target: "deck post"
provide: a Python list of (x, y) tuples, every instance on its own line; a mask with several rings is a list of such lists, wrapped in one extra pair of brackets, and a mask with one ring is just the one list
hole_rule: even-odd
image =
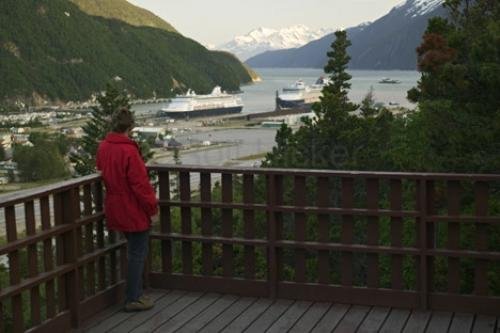
[[(82, 292), (80, 288), (77, 260), (78, 249), (77, 251), (76, 227), (75, 225), (72, 229), (63, 235), (63, 245), (64, 251), (63, 258), (65, 264), (71, 264), (74, 268), (65, 275), (66, 299), (66, 304), (71, 314), (71, 327), (78, 328), (81, 322), (80, 305), (80, 296)], [(75, 205), (79, 205), (79, 199), (78, 192), (79, 188), (75, 187), (61, 193), (62, 209), (62, 218), (61, 220), (63, 224), (75, 224), (78, 217), (76, 214)]]
[(269, 293), (269, 297), (275, 299), (277, 296), (278, 268), (277, 265), (276, 242), (276, 229), (275, 202), (276, 198), (275, 183), (275, 174), (271, 174), (267, 176), (267, 195), (268, 211), (267, 215), (268, 241), (267, 255), (268, 257), (268, 273)]

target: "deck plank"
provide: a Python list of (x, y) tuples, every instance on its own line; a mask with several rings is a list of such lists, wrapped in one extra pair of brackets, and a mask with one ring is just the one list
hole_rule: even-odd
[(374, 332), (401, 332), (405, 333), (420, 332), (482, 332), (493, 332), (500, 333), (500, 318), (463, 313), (437, 312), (415, 310), (393, 309), (388, 308), (326, 303), (314, 303), (307, 301), (296, 301), (281, 299), (276, 300), (209, 293), (178, 291), (165, 291), (153, 290), (148, 292), (150, 297), (155, 301), (155, 307), (150, 311), (131, 313), (122, 312), (122, 304), (113, 306), (84, 322), (83, 327), (75, 331), (95, 333), (106, 332), (205, 332), (209, 333), (222, 332), (333, 332), (357, 332), (361, 333)]
[[(135, 313), (128, 313), (123, 311), (123, 303), (114, 307), (110, 308), (109, 312), (105, 311), (105, 318), (102, 320), (98, 319), (104, 317), (100, 317), (96, 320), (93, 318), (88, 322), (93, 323), (81, 330), (84, 332), (95, 333), (107, 332), (116, 326), (120, 325), (121, 323), (130, 319)], [(167, 291), (161, 291), (156, 290), (152, 291), (144, 292), (149, 298), (156, 303), (160, 301), (164, 297), (165, 297), (170, 293)]]
[(272, 300), (266, 299), (259, 299), (255, 302), (238, 316), (233, 322), (225, 328), (222, 332), (230, 333), (235, 332), (241, 332), (252, 323), (252, 322), (272, 305)]
[(329, 309), (331, 307), (331, 303), (314, 303), (295, 324), (291, 329), (289, 333), (298, 333), (309, 332), (318, 322)]
[(432, 313), (431, 317), (426, 330), (426, 333), (434, 333), (447, 332), (451, 322), (454, 313), (448, 312), (437, 311)]
[(341, 304), (333, 304), (325, 315), (321, 319), (313, 329), (312, 332), (317, 333), (331, 332), (338, 324), (346, 314), (350, 307), (349, 305)]
[(205, 310), (181, 327), (177, 332), (189, 333), (190, 332), (195, 332), (199, 330), (231, 306), (238, 300), (238, 297), (231, 295), (225, 295), (219, 299), (209, 307), (205, 309)]
[(432, 313), (428, 311), (424, 311), (416, 310), (411, 312), (411, 314), (408, 320), (404, 329), (403, 333), (419, 333), (424, 332), (431, 317)]
[(159, 326), (155, 328), (154, 332), (170, 333), (175, 331), (187, 324), (188, 322), (202, 313), (207, 309), (218, 301), (223, 296), (215, 293), (208, 293), (197, 300), (185, 308), (180, 312)]
[(491, 316), (477, 315), (474, 324), (472, 331), (472, 333), (479, 333), (486, 332), (486, 333), (490, 332), (495, 332), (496, 320), (496, 318)]
[(245, 331), (251, 333), (261, 333), (266, 331), (274, 322), (278, 320), (281, 316), (294, 302), (290, 300), (278, 299), (259, 316), (255, 319)]
[(281, 332), (286, 332), (290, 330), (294, 325), (304, 314), (309, 308), (312, 304), (312, 302), (302, 301), (298, 301), (288, 308), (288, 310), (266, 331), (270, 333)]
[(98, 329), (97, 327), (107, 320), (111, 320), (111, 318), (119, 313), (123, 310), (123, 304), (117, 304), (113, 306), (108, 308), (92, 317), (91, 318), (90, 320), (86, 320), (83, 324), (81, 330), (83, 332), (91, 332)]
[(474, 321), (474, 315), (470, 314), (462, 313), (455, 313), (452, 320), (449, 331), (455, 333), (470, 332)]
[(385, 333), (401, 332), (403, 329), (410, 315), (410, 311), (401, 309), (392, 309), (390, 313), (380, 331), (380, 332)]
[(164, 308), (139, 326), (131, 330), (130, 332), (139, 333), (149, 333), (153, 331), (159, 326), (173, 317), (200, 298), (202, 297), (203, 293), (199, 292), (190, 292), (185, 294), (175, 302), (171, 304)]
[(219, 332), (222, 330), (232, 322), (248, 308), (258, 300), (255, 298), (245, 297), (239, 299), (224, 311), (216, 317), (211, 320), (207, 325), (202, 328), (202, 332), (211, 333)]
[(341, 333), (346, 333), (355, 332), (361, 324), (364, 319), (369, 312), (371, 308), (367, 306), (362, 306), (356, 305), (352, 306), (335, 328), (334, 332)]
[(390, 312), (390, 308), (382, 307), (373, 307), (363, 321), (357, 332), (360, 333), (366, 333), (377, 332), (383, 324)]
[(131, 330), (139, 326), (144, 322), (148, 320), (163, 309), (176, 301), (183, 296), (187, 292), (179, 291), (173, 291), (155, 302), (155, 307), (149, 311), (139, 312), (135, 313), (125, 321), (124, 321), (107, 332), (113, 333), (117, 333), (126, 332)]

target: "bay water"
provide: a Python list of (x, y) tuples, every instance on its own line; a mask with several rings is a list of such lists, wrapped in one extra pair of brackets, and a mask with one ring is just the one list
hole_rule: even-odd
[[(353, 102), (359, 103), (373, 86), (375, 100), (386, 105), (390, 103), (399, 105), (403, 107), (414, 108), (415, 106), (406, 99), (407, 91), (416, 85), (421, 75), (416, 71), (399, 71), (351, 70), (348, 72), (352, 75), (351, 86), (349, 96)], [(307, 84), (313, 84), (321, 76), (325, 76), (322, 69), (300, 68), (254, 68), (263, 81), (247, 85), (240, 87), (243, 93), (241, 96), (244, 104), (243, 113), (255, 113), (271, 111), (275, 109), (275, 103), (276, 91), (280, 91), (298, 80), (302, 80)], [(167, 106), (166, 102), (161, 104), (134, 105), (133, 108), (137, 113), (154, 113)], [(401, 82), (397, 84), (382, 84), (378, 82), (384, 78), (390, 78)]]

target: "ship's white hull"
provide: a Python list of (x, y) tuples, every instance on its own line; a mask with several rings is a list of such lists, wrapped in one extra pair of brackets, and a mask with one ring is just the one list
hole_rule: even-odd
[(240, 106), (233, 106), (235, 107), (219, 108), (205, 109), (186, 111), (174, 111), (162, 110), (161, 114), (164, 116), (175, 119), (185, 119), (205, 117), (219, 116), (240, 113), (244, 107)]

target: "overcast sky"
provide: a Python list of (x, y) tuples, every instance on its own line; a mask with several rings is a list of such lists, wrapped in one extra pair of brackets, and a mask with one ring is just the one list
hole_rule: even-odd
[(363, 22), (375, 20), (383, 15), (396, 5), (402, 2), (402, 0), (129, 0), (129, 2), (149, 10), (169, 22), (184, 35), (192, 38), (203, 44), (218, 45), (230, 40), (235, 36), (245, 34), (257, 27), (280, 28), (298, 24), (304, 24), (312, 28), (345, 28), (357, 25)]

